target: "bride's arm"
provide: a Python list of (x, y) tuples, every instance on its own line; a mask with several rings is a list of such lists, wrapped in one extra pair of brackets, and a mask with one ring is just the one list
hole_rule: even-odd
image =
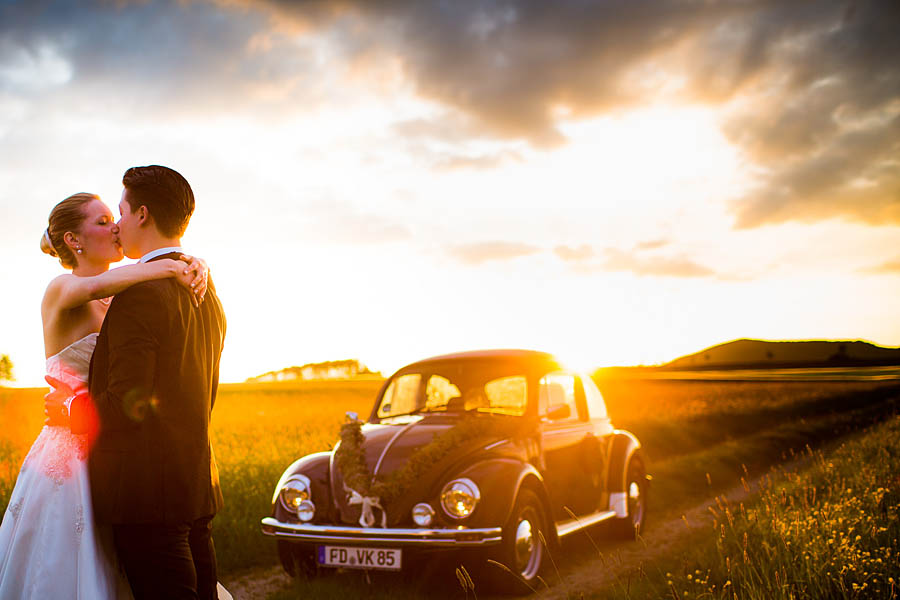
[(93, 300), (114, 295), (137, 283), (152, 280), (176, 277), (181, 284), (195, 292), (195, 303), (197, 299), (197, 293), (206, 291), (206, 273), (205, 264), (201, 266), (187, 265), (181, 261), (170, 259), (161, 260), (118, 267), (98, 275), (87, 277), (81, 277), (70, 274), (62, 275), (52, 280), (48, 287), (44, 298), (45, 306), (49, 305), (59, 310), (71, 309)]

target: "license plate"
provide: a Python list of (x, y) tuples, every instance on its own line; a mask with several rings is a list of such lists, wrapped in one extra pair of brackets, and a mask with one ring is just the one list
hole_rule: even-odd
[(363, 569), (400, 570), (401, 566), (402, 549), (396, 549), (340, 546), (318, 546), (318, 563), (324, 566)]

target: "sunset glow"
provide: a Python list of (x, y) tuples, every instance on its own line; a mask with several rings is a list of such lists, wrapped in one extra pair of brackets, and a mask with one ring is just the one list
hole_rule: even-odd
[(900, 294), (900, 69), (897, 65), (896, 11), (879, 2), (841, 3), (698, 6), (656, 2), (643, 13), (625, 3), (397, 3), (213, 1), (53, 3), (27, 9), (17, 2), (0, 9), (0, 233), (3, 324), (0, 351), (13, 359), (18, 385), (42, 385), (43, 355), (39, 306), (46, 284), (62, 268), (37, 248), (52, 205), (76, 191), (96, 192), (114, 210), (125, 168), (156, 163), (174, 167), (191, 182), (198, 201), (184, 247), (207, 260), (229, 321), (221, 378), (231, 382), (292, 365), (353, 357), (385, 373), (417, 358), (460, 350), (518, 346), (557, 353), (576, 367), (661, 363), (730, 339), (866, 339), (881, 345), (900, 346), (896, 299)]

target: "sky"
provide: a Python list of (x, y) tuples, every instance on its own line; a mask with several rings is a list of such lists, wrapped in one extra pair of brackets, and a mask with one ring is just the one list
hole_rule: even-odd
[(353, 357), (386, 374), (411, 361), (441, 353), (481, 348), (522, 347), (554, 352), (577, 367), (656, 364), (732, 339), (862, 339), (886, 346), (900, 346), (900, 34), (900, 3), (893, 0), (842, 2), (632, 0), (484, 1), (251, 0), (103, 1), (0, 0), (0, 347), (14, 362), (17, 385), (42, 385), (44, 357), (39, 306), (46, 284), (63, 269), (38, 247), (51, 207), (73, 192), (97, 192), (115, 213), (127, 167), (160, 163), (182, 172), (194, 189), (198, 205), (183, 241), (186, 251), (206, 258), (229, 321), (221, 380), (234, 381), (292, 365)]

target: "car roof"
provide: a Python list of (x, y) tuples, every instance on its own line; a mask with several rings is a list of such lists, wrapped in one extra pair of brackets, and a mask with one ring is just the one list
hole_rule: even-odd
[(406, 368), (426, 363), (451, 361), (460, 360), (483, 359), (516, 360), (533, 363), (558, 363), (557, 359), (552, 354), (538, 351), (522, 349), (490, 349), (486, 350), (480, 350), (460, 352), (436, 356), (420, 360), (410, 364)]

